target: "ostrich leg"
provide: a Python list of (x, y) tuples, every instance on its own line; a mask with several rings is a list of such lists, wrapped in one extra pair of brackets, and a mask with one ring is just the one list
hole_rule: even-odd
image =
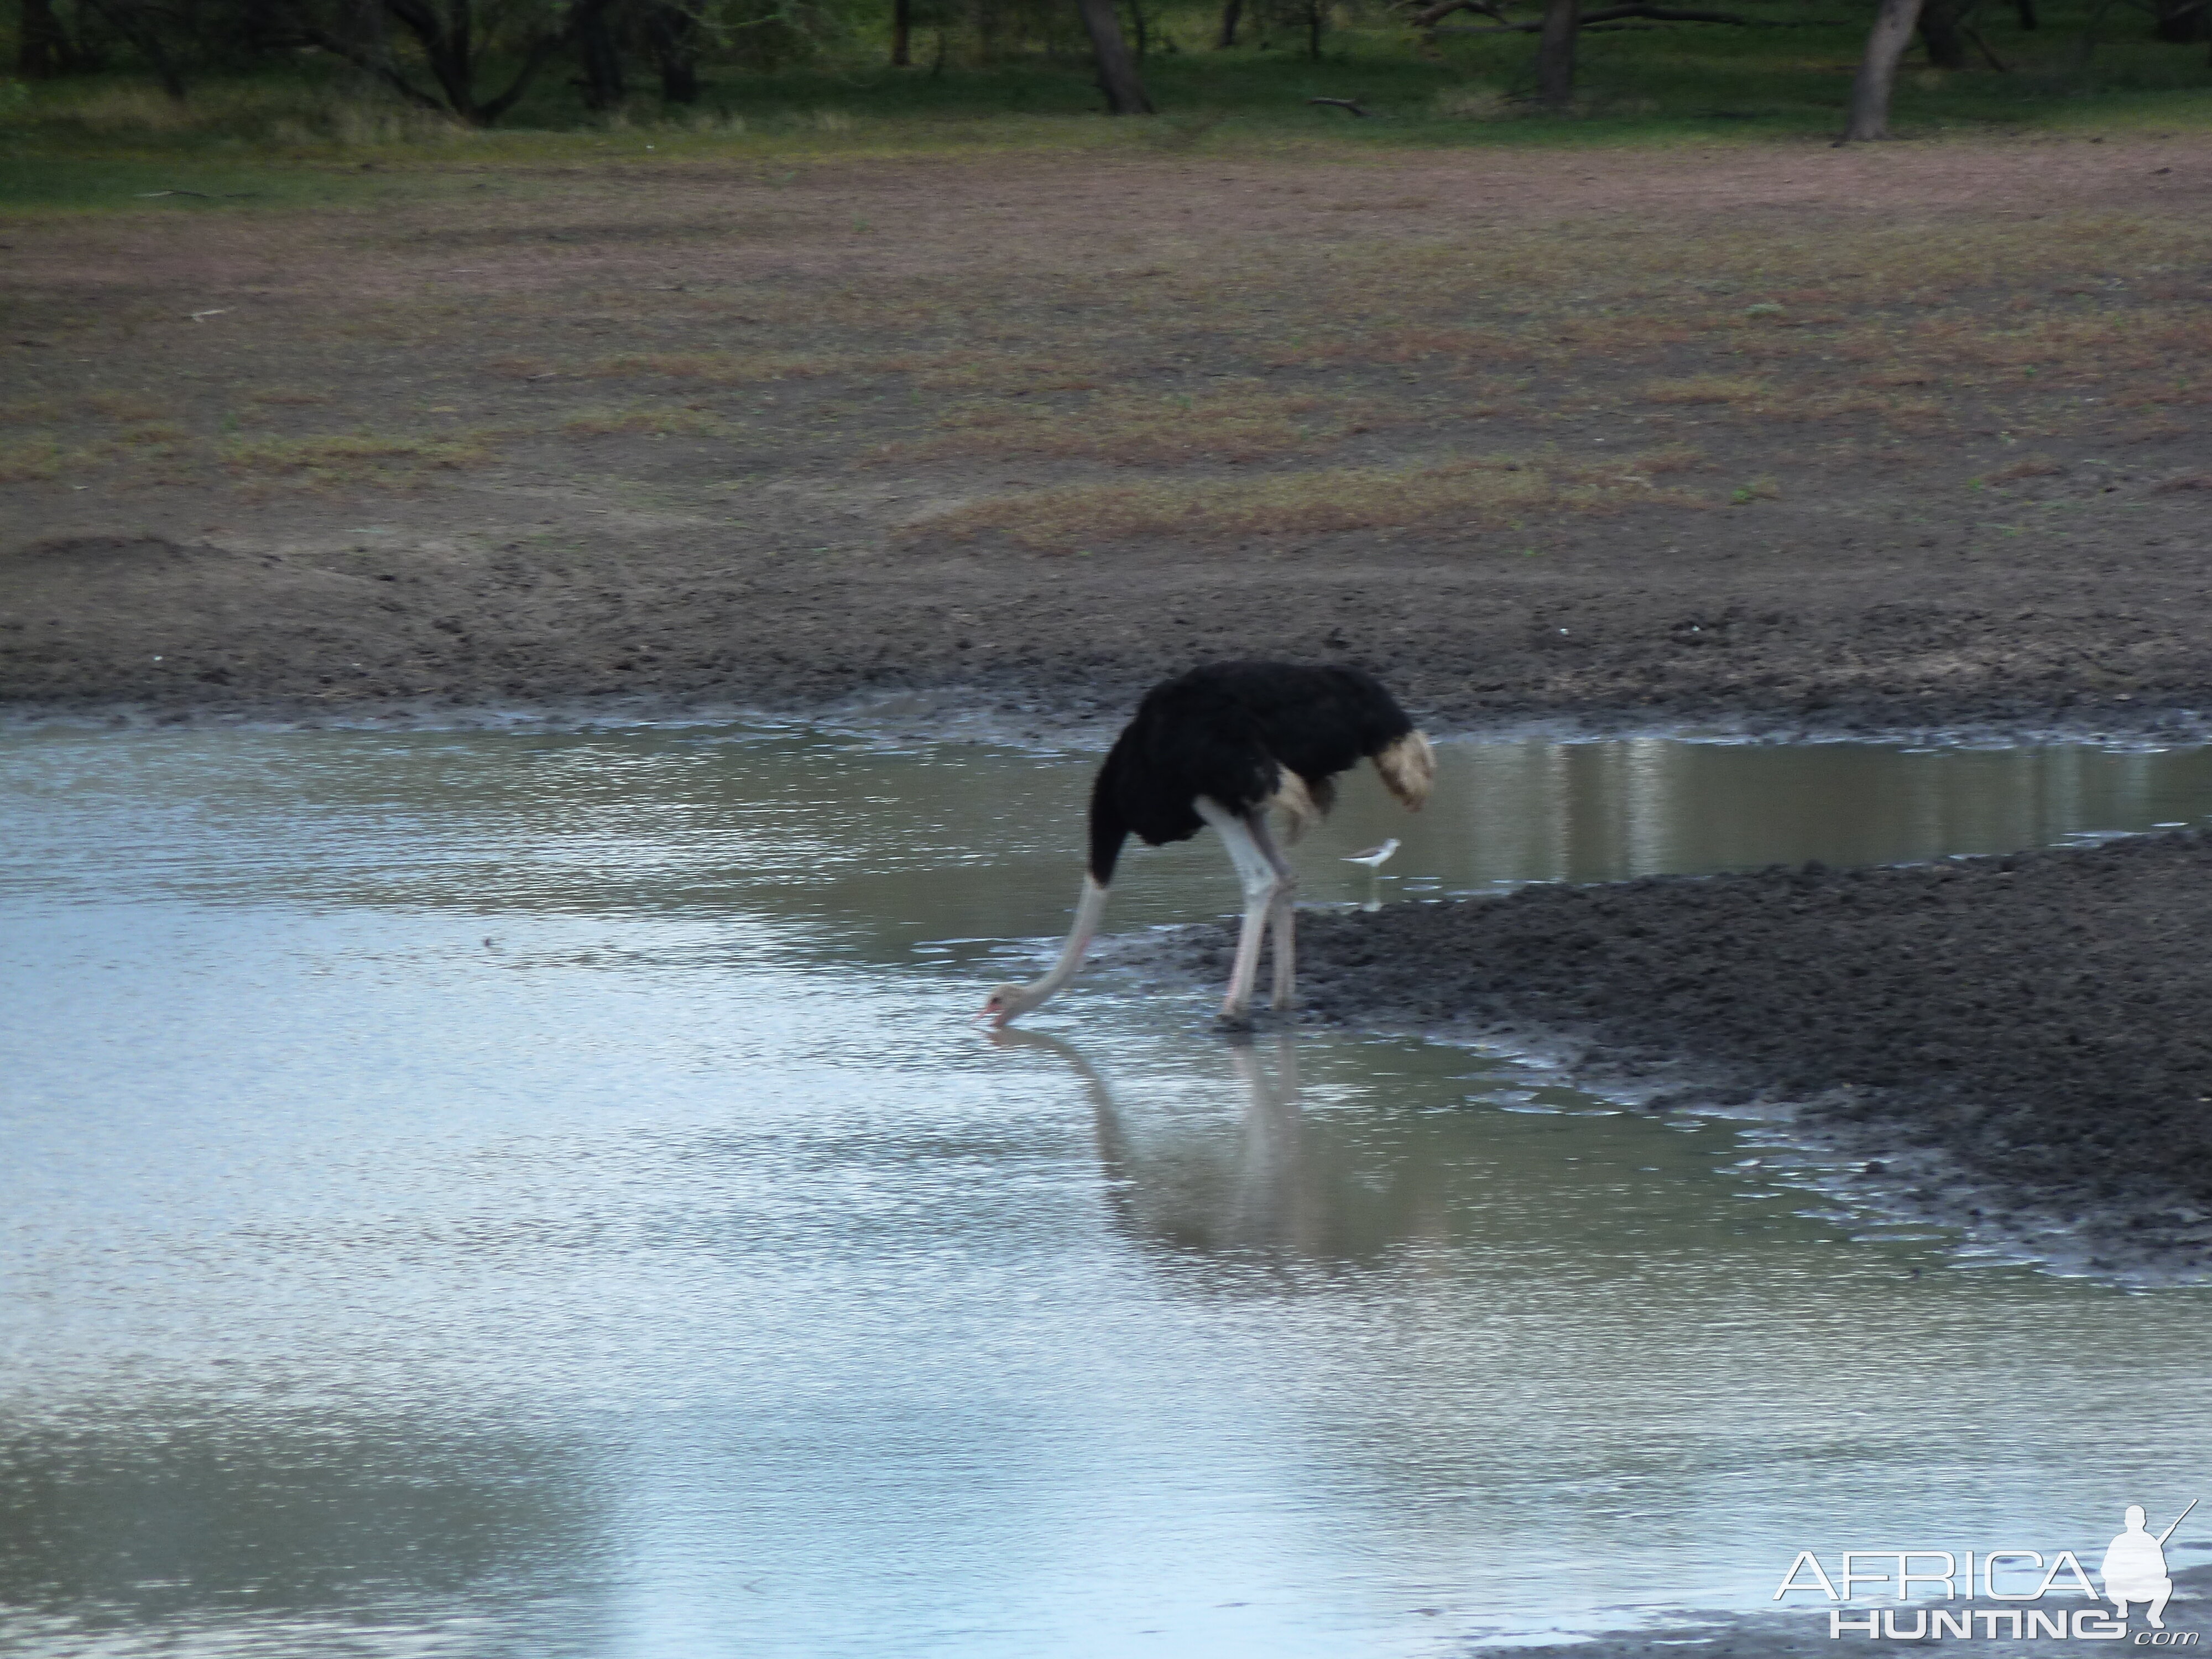
[(1245, 896), (1245, 911), (1228, 989), (1220, 1012), (1221, 1020), (1232, 1025), (1247, 1024), (1260, 954), (1281, 882), (1276, 868), (1253, 831), (1258, 815), (1235, 815), (1207, 797), (1200, 797), (1194, 804), (1195, 810), (1219, 835), (1237, 870)]
[(1266, 859), (1276, 879), (1271, 916), (1273, 942), (1273, 969), (1272, 1006), (1277, 1012), (1287, 1012), (1296, 1006), (1295, 985), (1296, 974), (1294, 902), (1297, 881), (1297, 872), (1275, 844), (1268, 830), (1264, 812), (1249, 813), (1245, 822), (1261, 855)]

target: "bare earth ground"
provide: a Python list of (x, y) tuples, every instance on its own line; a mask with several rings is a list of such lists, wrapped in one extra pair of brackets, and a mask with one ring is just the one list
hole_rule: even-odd
[(2085, 730), (2197, 730), (2212, 678), (2205, 586), (2212, 166), (2203, 138), (2118, 137), (1664, 153), (1471, 153), (1322, 163), (1176, 154), (757, 167), (708, 161), (406, 177), (382, 201), (276, 213), (167, 200), (107, 216), (24, 218), (6, 228), (0, 696), (13, 703), (367, 716), (484, 706), (811, 707), (857, 694), (924, 690), (951, 706), (1079, 717), (1201, 655), (1351, 657), (1380, 670), (1433, 725), (1560, 715), (1598, 725), (1730, 722), (1763, 729), (2061, 724)]

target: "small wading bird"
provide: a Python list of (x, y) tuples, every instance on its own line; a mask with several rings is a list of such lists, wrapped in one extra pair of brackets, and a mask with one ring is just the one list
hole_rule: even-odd
[(1265, 819), (1270, 807), (1282, 811), (1292, 842), (1328, 810), (1335, 776), (1370, 758), (1385, 784), (1408, 810), (1419, 810), (1430, 793), (1435, 763), (1429, 742), (1373, 677), (1354, 668), (1252, 662), (1206, 665), (1148, 691), (1110, 750), (1095, 781), (1090, 806), (1088, 866), (1071, 933), (1054, 968), (1030, 984), (995, 988), (981, 1015), (999, 1026), (1043, 1003), (1074, 979), (1101, 918), (1121, 850), (1131, 833), (1153, 846), (1188, 839), (1210, 823), (1220, 836), (1238, 872), (1246, 900), (1243, 921), (1221, 1018), (1231, 1025), (1247, 1023), (1263, 941), (1271, 926), (1274, 935), (1273, 1007), (1281, 1012), (1295, 1006), (1294, 872), (1276, 847)]
[(1395, 853), (1401, 843), (1393, 836), (1377, 846), (1345, 857), (1343, 861), (1361, 865), (1368, 870), (1370, 877), (1368, 897), (1361, 908), (1365, 913), (1380, 910), (1380, 868)]
[(1379, 866), (1395, 854), (1401, 842), (1395, 837), (1387, 839), (1378, 846), (1349, 855), (1345, 855), (1342, 860), (1364, 866), (1371, 871), (1379, 871)]

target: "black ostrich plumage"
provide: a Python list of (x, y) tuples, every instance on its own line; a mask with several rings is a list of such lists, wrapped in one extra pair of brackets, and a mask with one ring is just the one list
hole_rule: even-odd
[(1205, 826), (1193, 803), (1202, 795), (1239, 814), (1256, 810), (1278, 792), (1282, 768), (1298, 775), (1319, 807), (1327, 808), (1334, 776), (1380, 753), (1413, 731), (1413, 723), (1388, 691), (1369, 674), (1355, 667), (1231, 661), (1200, 666), (1152, 689), (1116, 740), (1095, 780), (1090, 812), (1090, 873), (1103, 887), (1110, 884), (1121, 849), (1131, 833), (1153, 846), (1191, 838)]

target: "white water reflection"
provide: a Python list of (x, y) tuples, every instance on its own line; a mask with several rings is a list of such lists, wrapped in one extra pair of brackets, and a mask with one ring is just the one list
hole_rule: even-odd
[[(1672, 1130), (1452, 1051), (1316, 1036), (1224, 1045), (1189, 1006), (1099, 975), (1032, 1032), (996, 1045), (965, 1025), (994, 953), (1054, 931), (1072, 890), (1085, 763), (763, 734), (678, 732), (544, 738), (202, 735), (15, 739), (4, 749), (5, 1231), (1, 1231), (0, 1645), (33, 1654), (878, 1655), (1431, 1655), (1486, 1634), (1619, 1625), (1654, 1607), (1761, 1604), (1796, 1547), (2102, 1544), (2122, 1498), (2172, 1513), (2163, 1482), (2212, 1451), (2196, 1293), (2136, 1297), (2009, 1269), (1959, 1271), (1931, 1241), (1855, 1242), (1745, 1170), (1725, 1129)], [(1913, 755), (1623, 745), (1447, 750), (1443, 788), (1392, 866), (1440, 884), (1806, 858), (1905, 857), (2197, 816), (2212, 804), (2203, 756)], [(1133, 860), (1115, 923), (1189, 919), (1234, 903), (1224, 860), (1206, 844)], [(1328, 857), (1407, 827), (1363, 787), (1304, 860), (1322, 896), (1358, 897), (1366, 876)]]

